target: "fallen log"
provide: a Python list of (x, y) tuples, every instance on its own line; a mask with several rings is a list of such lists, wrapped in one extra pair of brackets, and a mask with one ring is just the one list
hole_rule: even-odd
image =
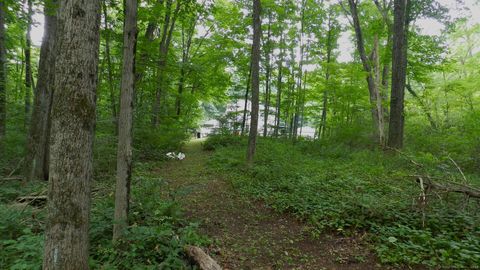
[(187, 255), (198, 265), (201, 270), (220, 270), (222, 269), (215, 260), (214, 260), (200, 248), (195, 246), (187, 246), (184, 248)]

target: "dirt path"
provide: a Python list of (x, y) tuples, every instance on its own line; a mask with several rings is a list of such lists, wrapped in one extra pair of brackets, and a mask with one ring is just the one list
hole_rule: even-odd
[(333, 235), (325, 235), (317, 239), (312, 239), (310, 231), (304, 224), (285, 214), (279, 214), (259, 202), (252, 201), (236, 193), (227, 181), (220, 176), (211, 174), (207, 171), (206, 164), (210, 153), (201, 150), (201, 141), (196, 140), (189, 143), (183, 148), (187, 159), (180, 161), (171, 161), (156, 170), (158, 174), (168, 180), (172, 189), (181, 194), (177, 198), (187, 212), (187, 216), (192, 220), (200, 222), (200, 230), (215, 241), (208, 251), (215, 260), (225, 269), (385, 269), (385, 266), (379, 266), (375, 257), (355, 238), (350, 238)]

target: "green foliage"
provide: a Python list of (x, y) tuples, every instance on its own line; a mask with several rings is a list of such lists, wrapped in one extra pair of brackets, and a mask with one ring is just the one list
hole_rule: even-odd
[[(200, 245), (208, 242), (197, 233), (197, 225), (187, 222), (184, 218), (180, 207), (173, 197), (162, 196), (168, 188), (164, 181), (155, 177), (151, 171), (159, 165), (159, 161), (164, 160), (164, 153), (178, 149), (188, 135), (182, 127), (172, 125), (168, 128), (160, 128), (157, 132), (150, 129), (138, 130), (135, 145), (135, 164), (133, 177), (130, 222), (131, 226), (126, 233), (124, 241), (113, 246), (112, 238), (114, 203), (113, 181), (115, 173), (117, 139), (113, 134), (113, 126), (102, 124), (97, 127), (96, 144), (94, 153), (95, 175), (96, 180), (91, 212), (90, 237), (91, 267), (95, 269), (164, 269), (188, 269), (192, 267), (186, 259), (182, 248), (188, 244)], [(0, 247), (0, 269), (39, 269), (42, 264), (45, 214), (45, 209), (15, 203), (16, 198), (30, 194), (46, 193), (47, 182), (30, 182), (26, 183), (16, 180), (0, 181)], [(23, 138), (13, 136), (18, 134), (13, 132), (8, 135), (5, 153), (1, 160), (7, 164), (3, 172), (8, 173), (19, 165), (15, 153), (22, 151)], [(15, 173), (22, 173), (19, 167)]]
[(90, 233), (93, 248), (91, 265), (95, 268), (110, 269), (159, 269), (187, 269), (191, 268), (184, 254), (183, 247), (189, 244), (197, 245), (207, 243), (206, 239), (197, 234), (197, 225), (189, 223), (183, 219), (180, 207), (175, 201), (154, 199), (160, 194), (162, 189), (166, 189), (165, 182), (141, 171), (135, 179), (131, 209), (130, 222), (131, 226), (125, 234), (125, 238), (118, 243), (112, 244), (111, 239), (112, 232), (113, 194), (105, 194), (103, 199), (94, 201), (93, 218)]
[(209, 137), (208, 138), (202, 145), (204, 150), (213, 151), (211, 150), (216, 150), (222, 147), (229, 146), (237, 146), (242, 145), (242, 142), (245, 142), (245, 138), (237, 136), (233, 136), (225, 134), (221, 134), (223, 135), (213, 135)]
[[(348, 234), (353, 231), (366, 231), (370, 237), (380, 258), (384, 263), (452, 267), (471, 267), (480, 264), (480, 252), (478, 245), (480, 235), (479, 216), (474, 202), (465, 202), (462, 196), (451, 194), (447, 196), (429, 197), (427, 205), (423, 205), (419, 199), (420, 188), (410, 176), (418, 172), (410, 166), (410, 160), (400, 155), (373, 150), (364, 150), (344, 144), (322, 144), (305, 141), (292, 145), (289, 141), (259, 140), (255, 165), (249, 169), (244, 162), (244, 144), (236, 144), (217, 149), (210, 162), (211, 168), (231, 177), (234, 185), (246, 194), (264, 201), (278, 211), (289, 212), (314, 226), (313, 235), (317, 235), (326, 230)], [(442, 160), (436, 160), (420, 154), (417, 161), (425, 163), (433, 168), (431, 173), (443, 174)], [(474, 185), (480, 185), (480, 177), (473, 178)]]
[[(39, 269), (42, 261), (43, 249), (43, 222), (45, 211), (33, 208), (20, 204), (12, 204), (8, 205), (2, 201), (0, 204), (0, 214), (2, 218), (0, 221), (0, 230), (2, 233), (0, 237), (0, 268), (5, 269)], [(4, 185), (2, 184), (0, 194), (3, 199)], [(17, 187), (18, 192), (22, 191), (21, 187)], [(27, 187), (26, 191), (30, 190)]]
[(146, 160), (161, 160), (165, 159), (165, 153), (172, 151), (178, 151), (183, 144), (191, 135), (181, 126), (171, 124), (173, 125), (168, 125), (162, 126), (156, 129), (146, 128), (137, 128), (135, 131), (134, 144), (135, 154), (137, 159), (145, 161)]

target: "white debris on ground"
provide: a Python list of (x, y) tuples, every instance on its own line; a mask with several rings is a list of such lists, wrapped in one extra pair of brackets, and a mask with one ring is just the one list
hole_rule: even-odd
[(177, 154), (174, 152), (170, 152), (165, 155), (170, 159), (175, 159), (182, 160), (186, 158), (184, 157), (186, 157), (184, 153), (180, 152)]

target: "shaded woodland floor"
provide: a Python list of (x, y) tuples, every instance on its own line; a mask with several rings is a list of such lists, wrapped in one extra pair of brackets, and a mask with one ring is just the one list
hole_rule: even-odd
[(287, 214), (281, 214), (265, 206), (262, 202), (250, 200), (236, 191), (222, 175), (216, 175), (208, 171), (206, 166), (210, 153), (202, 150), (201, 141), (197, 140), (188, 143), (183, 150), (186, 155), (186, 159), (181, 161), (173, 160), (162, 164), (162, 166), (154, 169), (155, 173), (167, 181), (170, 192), (163, 195), (172, 197), (180, 203), (189, 219), (200, 223), (200, 230), (214, 241), (208, 248), (208, 253), (225, 269), (386, 269), (387, 267), (379, 264), (378, 260), (362, 239), (361, 235), (353, 237), (345, 237), (333, 234), (324, 234), (314, 240), (310, 228)]

